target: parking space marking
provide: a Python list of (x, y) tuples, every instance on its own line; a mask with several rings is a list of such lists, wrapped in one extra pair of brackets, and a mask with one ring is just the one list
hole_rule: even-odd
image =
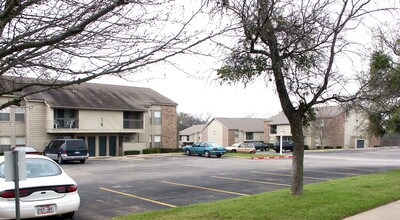
[(205, 187), (198, 186), (185, 184), (177, 183), (166, 181), (160, 181), (163, 183), (174, 185), (187, 187), (201, 189), (212, 191), (224, 193), (236, 195), (243, 196), (249, 196), (249, 194), (238, 193), (236, 192), (221, 190)]
[(356, 176), (361, 174), (348, 173), (338, 172), (329, 171), (315, 170), (314, 170), (303, 170), (309, 172), (314, 172), (327, 173), (336, 174), (347, 175)]
[[(253, 173), (264, 174), (268, 175), (283, 176), (291, 177), (291, 175), (285, 174), (269, 173), (257, 171), (250, 171)], [(326, 181), (333, 180), (328, 178), (323, 178), (311, 177), (303, 176), (303, 178), (308, 179), (321, 180)]]
[(290, 185), (286, 184), (277, 183), (261, 181), (250, 180), (244, 179), (240, 179), (227, 177), (211, 176), (212, 178), (216, 178), (221, 179), (230, 180), (246, 182), (256, 183), (263, 184), (273, 185), (286, 186), (290, 187)]
[(103, 188), (99, 188), (102, 190), (115, 193), (118, 194), (130, 197), (142, 200), (153, 203), (165, 206), (174, 208), (177, 207), (177, 206), (161, 202), (160, 202), (153, 200), (138, 196), (122, 192), (116, 191), (111, 189)]

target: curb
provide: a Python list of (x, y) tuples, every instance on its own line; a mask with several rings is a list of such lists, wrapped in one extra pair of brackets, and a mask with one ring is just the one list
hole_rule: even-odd
[(262, 156), (254, 157), (250, 158), (253, 160), (266, 159), (284, 159), (293, 158), (293, 156), (291, 155), (287, 156), (268, 156), (266, 157)]

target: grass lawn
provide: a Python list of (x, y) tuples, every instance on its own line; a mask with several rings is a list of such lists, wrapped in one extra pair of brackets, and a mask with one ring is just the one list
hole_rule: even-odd
[(341, 219), (400, 199), (400, 170), (393, 170), (379, 173), (340, 179), (304, 185), (304, 194), (300, 196), (293, 196), (289, 194), (289, 189), (280, 190), (249, 196), (244, 196), (226, 200), (174, 208), (158, 211), (151, 211), (112, 218), (115, 219), (152, 219), (168, 219), (172, 220), (179, 219), (274, 219)]

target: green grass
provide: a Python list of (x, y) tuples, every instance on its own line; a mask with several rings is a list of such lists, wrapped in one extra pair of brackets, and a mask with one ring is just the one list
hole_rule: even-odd
[(320, 220), (327, 219), (341, 219), (400, 199), (400, 170), (395, 170), (373, 174), (340, 179), (304, 185), (304, 194), (300, 196), (293, 196), (289, 194), (289, 189), (280, 190), (249, 196), (236, 197), (236, 198), (201, 204), (178, 207), (159, 211), (152, 211), (141, 213), (128, 215), (114, 218), (119, 220), (132, 219), (158, 219), (166, 220), (185, 219), (278, 219), (316, 219)]

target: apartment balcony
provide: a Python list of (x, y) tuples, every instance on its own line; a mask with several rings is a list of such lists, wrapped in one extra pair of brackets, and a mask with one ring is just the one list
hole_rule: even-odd
[(124, 119), (123, 122), (123, 128), (126, 129), (143, 129), (144, 127), (143, 123), (144, 124), (143, 120), (137, 119)]
[(54, 129), (75, 129), (79, 128), (79, 126), (78, 119), (74, 118), (55, 118), (54, 121)]

